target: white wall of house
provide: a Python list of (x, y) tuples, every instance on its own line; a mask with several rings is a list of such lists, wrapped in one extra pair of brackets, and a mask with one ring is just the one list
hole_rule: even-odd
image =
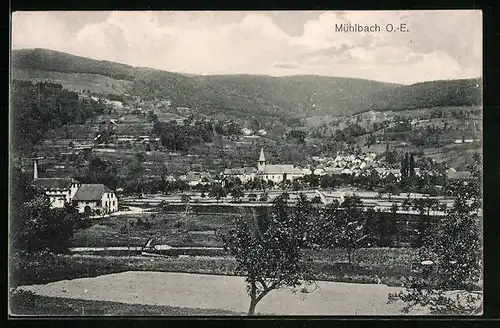
[(84, 213), (85, 212), (85, 208), (88, 206), (92, 211), (96, 209), (100, 209), (100, 205), (98, 201), (77, 201), (76, 207), (80, 213)]
[[(273, 181), (273, 183), (280, 183), (284, 181), (284, 174), (262, 174), (261, 177), (264, 181)], [(293, 175), (291, 174), (286, 174), (286, 180), (294, 181), (293, 180)]]
[(63, 208), (65, 204), (65, 203), (69, 203), (71, 201), (70, 190), (65, 189), (63, 190), (46, 190), (45, 193), (48, 196), (50, 200), (51, 208)]
[(188, 181), (188, 185), (191, 186), (195, 186), (199, 185), (201, 180), (190, 180), (192, 181)]
[(97, 210), (97, 209), (101, 211), (101, 213), (109, 213), (118, 211), (118, 199), (114, 193), (104, 193), (100, 200), (82, 201), (81, 200), (77, 201), (76, 207), (80, 213), (84, 213), (87, 206), (93, 211)]
[(118, 200), (115, 194), (113, 193), (104, 193), (104, 194), (101, 199), (101, 206), (104, 211), (104, 212), (108, 213), (109, 212), (114, 212), (118, 211)]

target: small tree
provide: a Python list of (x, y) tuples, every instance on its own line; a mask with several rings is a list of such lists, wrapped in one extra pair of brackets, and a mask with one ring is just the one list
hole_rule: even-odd
[(220, 199), (227, 196), (227, 192), (228, 193), (226, 188), (218, 184), (214, 184), (211, 188), (209, 192), (209, 196), (216, 199), (216, 200), (218, 203)]
[(340, 212), (339, 223), (340, 223), (339, 240), (339, 246), (343, 247), (348, 252), (348, 263), (352, 264), (352, 257), (357, 249), (363, 245), (363, 240), (367, 237), (364, 233), (366, 221), (362, 209), (363, 205), (360, 196), (355, 195), (345, 197), (344, 201), (341, 206), (344, 210)]
[(296, 287), (310, 279), (310, 272), (307, 264), (304, 260), (301, 250), (306, 246), (306, 240), (307, 202), (294, 211), (288, 206), (285, 197), (278, 197), (274, 200), (271, 211), (267, 217), (265, 224), (258, 224), (255, 214), (251, 218), (241, 219), (237, 221), (236, 227), (223, 236), (225, 249), (236, 258), (237, 267), (236, 272), (246, 275), (247, 290), (250, 297), (249, 315), (254, 315), (257, 304), (271, 291), (285, 287)]
[(11, 232), (12, 248), (29, 252), (34, 252), (46, 250), (57, 253), (62, 253), (67, 251), (69, 247), (69, 242), (73, 235), (73, 227), (78, 218), (78, 211), (73, 207), (69, 205), (63, 208), (50, 209), (50, 200), (44, 194), (22, 204), (19, 208), (12, 211)]
[(244, 192), (243, 192), (241, 187), (239, 186), (234, 186), (231, 191), (230, 193), (233, 198), (234, 201), (236, 202), (240, 200), (244, 196)]
[(181, 202), (186, 203), (190, 202), (191, 198), (189, 195), (183, 194), (181, 196)]

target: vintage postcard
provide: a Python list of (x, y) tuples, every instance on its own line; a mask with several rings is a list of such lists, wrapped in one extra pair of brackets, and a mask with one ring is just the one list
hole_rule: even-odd
[(64, 11), (13, 12), (11, 19), (9, 202), (9, 312), (11, 316), (296, 316), (479, 315), (483, 313), (482, 112), (482, 12), (478, 10), (420, 11)]

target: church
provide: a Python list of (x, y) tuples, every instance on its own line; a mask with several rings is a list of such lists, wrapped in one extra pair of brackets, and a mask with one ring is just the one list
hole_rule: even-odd
[(289, 164), (281, 165), (270, 165), (266, 163), (266, 161), (263, 148), (262, 147), (258, 161), (257, 172), (257, 177), (265, 181), (271, 181), (275, 183), (279, 183), (283, 182), (287, 180), (291, 182), (297, 176), (300, 169), (295, 169), (293, 165)]

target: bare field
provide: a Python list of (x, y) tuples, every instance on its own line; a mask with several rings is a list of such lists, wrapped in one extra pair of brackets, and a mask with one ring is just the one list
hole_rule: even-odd
[[(245, 313), (248, 307), (249, 301), (243, 277), (157, 272), (125, 272), (96, 277), (61, 281), (43, 285), (21, 286), (21, 290), (28, 290), (42, 296), (101, 301), (106, 301), (135, 304), (178, 307), (198, 309), (217, 309)], [(309, 293), (294, 293), (290, 290), (280, 290), (271, 292), (258, 304), (256, 312), (260, 314), (275, 315), (400, 315), (401, 304), (387, 304), (388, 292), (398, 292), (400, 288), (383, 285), (338, 283), (319, 281), (315, 291), (312, 287), (308, 287)], [(417, 310), (409, 314), (418, 315), (427, 314), (424, 310)]]

